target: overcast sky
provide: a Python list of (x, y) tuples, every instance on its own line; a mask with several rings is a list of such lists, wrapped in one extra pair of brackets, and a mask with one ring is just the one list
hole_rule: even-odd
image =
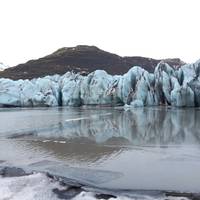
[(0, 0), (0, 61), (11, 66), (33, 59), (41, 57), (51, 53), (59, 48), (66, 46), (67, 47), (74, 46), (80, 44), (94, 45), (105, 50), (118, 54), (122, 56), (129, 55), (143, 56), (157, 58), (179, 57), (186, 62), (192, 62), (200, 58), (200, 0)]

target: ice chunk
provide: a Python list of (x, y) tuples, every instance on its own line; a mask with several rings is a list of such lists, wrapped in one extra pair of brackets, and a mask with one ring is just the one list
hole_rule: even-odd
[(58, 182), (55, 182), (48, 178), (45, 174), (40, 173), (36, 173), (34, 174), (25, 176), (17, 177), (4, 178), (0, 178), (0, 198), (2, 199), (19, 200), (40, 200), (45, 199), (52, 200), (56, 200), (58, 199), (56, 195), (56, 194), (53, 193), (52, 189), (57, 188), (61, 188), (61, 187)]

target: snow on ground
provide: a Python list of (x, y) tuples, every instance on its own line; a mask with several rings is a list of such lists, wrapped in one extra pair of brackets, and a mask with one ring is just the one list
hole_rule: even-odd
[[(57, 200), (59, 199), (56, 194), (52, 192), (52, 189), (57, 188), (62, 189), (58, 182), (53, 181), (44, 174), (40, 173), (36, 173), (29, 175), (25, 176), (17, 177), (0, 178), (0, 200), (53, 200)], [(81, 192), (80, 194), (76, 196), (73, 200), (96, 200), (93, 193), (87, 192)], [(125, 197), (121, 197), (123, 198), (118, 198), (115, 200), (129, 200), (129, 198)], [(114, 200), (114, 198), (110, 198), (110, 200)]]
[[(123, 196), (120, 196), (116, 198), (109, 198), (109, 200), (189, 200), (188, 198), (182, 197), (171, 197), (173, 196), (165, 197), (158, 197), (143, 195), (135, 195), (135, 198), (131, 198)], [(74, 198), (72, 199), (75, 200), (97, 200), (97, 198), (95, 198), (93, 193), (87, 192), (82, 192)]]
[[(87, 192), (82, 192), (74, 198), (72, 199), (75, 200), (97, 200), (97, 198), (95, 198), (93, 193)], [(109, 198), (109, 200), (132, 200), (130, 198), (126, 197), (119, 197), (115, 198)]]
[[(64, 189), (59, 183), (51, 179), (44, 174), (42, 173), (35, 173), (33, 174), (24, 176), (16, 177), (8, 177), (6, 178), (0, 177), (0, 200), (57, 200), (59, 199), (56, 194), (51, 191), (56, 188), (57, 188), (61, 190)], [(140, 195), (136, 195), (135, 198), (131, 198), (123, 196), (115, 198), (109, 198), (109, 200), (132, 200), (130, 199), (139, 200), (163, 200), (167, 198), (165, 197), (160, 197), (156, 198), (152, 196)], [(97, 200), (97, 198), (95, 198), (95, 194), (91, 192), (81, 192), (81, 193), (72, 199), (73, 200)], [(168, 200), (188, 200), (188, 198), (182, 197), (167, 197)]]
[(58, 188), (60, 187), (58, 182), (53, 181), (44, 174), (40, 173), (36, 173), (34, 174), (28, 175), (26, 176), (16, 177), (0, 178), (0, 200), (56, 200), (58, 199), (56, 195), (52, 191), (53, 188)]

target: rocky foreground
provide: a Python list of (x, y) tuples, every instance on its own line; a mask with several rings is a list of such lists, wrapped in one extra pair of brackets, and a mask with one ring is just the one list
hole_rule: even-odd
[(30, 80), (18, 80), (16, 81), (4, 78), (0, 79), (0, 107), (14, 106), (23, 107), (46, 106), (71, 106), (94, 105), (108, 105), (110, 106), (125, 105), (136, 107), (141, 106), (147, 106), (170, 105), (180, 107), (196, 107), (200, 106), (200, 60), (195, 63), (193, 64), (186, 64), (177, 69), (164, 62), (160, 62), (155, 69), (154, 73), (149, 72), (140, 67), (133, 67), (125, 75), (110, 75), (102, 70), (97, 70), (85, 76), (83, 76), (78, 73), (68, 72), (62, 76), (58, 75), (48, 76)]

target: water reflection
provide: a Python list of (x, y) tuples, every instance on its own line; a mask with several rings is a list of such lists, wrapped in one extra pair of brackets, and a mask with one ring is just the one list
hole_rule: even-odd
[[(149, 189), (192, 190), (199, 191), (200, 177), (199, 171), (200, 157), (200, 150), (199, 146), (200, 138), (200, 110), (191, 108), (183, 109), (174, 109), (158, 107), (153, 107), (124, 111), (123, 109), (105, 108), (61, 108), (39, 109), (24, 109), (4, 111), (0, 109), (0, 160), (7, 160), (16, 164), (27, 165), (32, 167), (36, 165), (40, 169), (50, 169), (51, 167), (52, 172), (67, 173), (68, 170), (62, 170), (66, 165), (73, 167), (80, 167), (98, 170), (107, 170), (110, 172), (100, 176), (107, 180), (111, 180), (110, 171), (123, 173), (123, 177), (120, 178), (103, 185), (103, 187), (134, 189)], [(72, 177), (81, 170), (78, 168), (69, 172)], [(81, 172), (79, 178), (85, 180), (87, 177)], [(98, 181), (98, 176), (92, 181)], [(93, 177), (94, 172), (92, 172), (90, 177)]]
[[(81, 109), (75, 112), (72, 110), (55, 110), (55, 116), (52, 112), (48, 117), (45, 112), (40, 112), (40, 115), (32, 115), (31, 118), (22, 116), (23, 123), (17, 125), (14, 129), (7, 131), (5, 123), (0, 126), (5, 136), (11, 138), (18, 138), (27, 136), (32, 137), (37, 137), (49, 139), (72, 139), (81, 138), (98, 143), (113, 144), (122, 145), (126, 144), (137, 145), (159, 145), (163, 146), (170, 145), (175, 145), (185, 143), (189, 144), (192, 143), (199, 143), (200, 139), (200, 125), (199, 121), (200, 117), (200, 110), (196, 109), (183, 109), (179, 110), (162, 108), (149, 108), (137, 109), (126, 111), (108, 108), (108, 109)], [(26, 127), (22, 129), (23, 125), (24, 123)]]
[[(199, 121), (200, 117), (200, 110), (196, 109), (183, 109), (157, 108), (144, 108), (125, 111), (121, 109), (105, 108), (98, 109), (90, 108), (85, 109), (83, 108), (69, 109), (59, 108), (57, 109), (49, 109), (39, 110), (35, 109), (29, 110), (20, 110), (5, 112), (0, 112), (0, 116), (4, 114), (4, 119), (11, 118), (11, 123), (4, 123), (0, 122), (0, 132), (1, 138), (7, 138), (9, 145), (15, 144), (15, 148), (26, 148), (19, 151), (22, 152), (39, 152), (44, 157), (50, 154), (57, 158), (70, 162), (91, 164), (98, 163), (119, 155), (128, 148), (153, 147), (168, 147), (186, 145), (198, 145), (200, 140), (200, 125)], [(3, 145), (6, 142), (2, 141)]]
[(84, 139), (78, 140), (74, 139), (65, 143), (57, 141), (47, 141), (49, 142), (35, 141), (27, 140), (26, 143), (29, 146), (31, 146), (36, 149), (40, 148), (48, 152), (52, 155), (58, 159), (62, 160), (62, 162), (64, 162), (77, 165), (81, 163), (84, 164), (84, 163), (88, 166), (95, 165), (93, 164), (98, 165), (98, 163), (104, 162), (106, 160), (111, 159), (117, 156), (124, 150), (125, 150), (123, 147), (102, 145), (98, 145), (90, 141), (83, 138)]

